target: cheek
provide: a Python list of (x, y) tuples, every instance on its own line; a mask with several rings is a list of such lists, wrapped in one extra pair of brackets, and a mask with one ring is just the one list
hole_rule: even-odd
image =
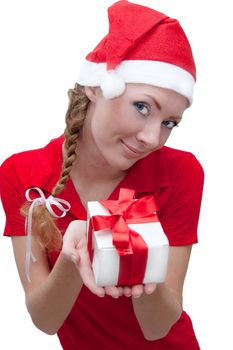
[(103, 119), (102, 121), (98, 121), (98, 119), (94, 119), (91, 125), (91, 133), (93, 137), (95, 140), (96, 141), (103, 139), (105, 135), (106, 126), (105, 125), (103, 122)]
[(118, 126), (118, 128), (125, 132), (126, 133), (130, 134), (131, 133), (136, 133), (143, 129), (145, 122), (145, 121), (132, 106), (127, 106), (126, 108), (122, 108), (119, 112), (117, 116), (116, 122)]
[(105, 138), (109, 135), (122, 135), (133, 134), (141, 130), (144, 124), (144, 120), (130, 104), (123, 104), (113, 100), (103, 103), (99, 103), (96, 107), (93, 117), (92, 122), (92, 132), (97, 133)]
[(164, 145), (168, 139), (170, 137), (171, 133), (172, 130), (170, 130), (166, 128), (163, 128), (162, 126), (160, 141), (161, 145)]

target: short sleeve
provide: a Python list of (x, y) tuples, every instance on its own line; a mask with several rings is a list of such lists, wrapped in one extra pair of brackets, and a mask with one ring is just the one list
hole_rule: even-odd
[(17, 175), (17, 171), (14, 160), (14, 155), (9, 158), (1, 165), (0, 170), (0, 194), (3, 207), (6, 216), (6, 220), (4, 232), (4, 236), (21, 236), (25, 235), (25, 221), (24, 217), (20, 213), (20, 209), (25, 201), (25, 190), (19, 180)]
[(160, 220), (163, 228), (168, 238), (170, 245), (173, 246), (189, 245), (198, 242), (197, 232), (203, 188), (204, 174), (202, 167), (196, 158), (191, 153), (185, 152), (181, 160), (178, 161), (178, 165), (170, 165), (170, 173), (172, 173), (170, 190), (168, 199), (159, 214)]

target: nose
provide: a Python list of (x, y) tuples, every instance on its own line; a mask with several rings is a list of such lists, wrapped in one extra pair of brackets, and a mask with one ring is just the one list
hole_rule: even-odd
[(158, 148), (160, 146), (161, 142), (161, 123), (155, 123), (152, 125), (150, 124), (144, 125), (143, 129), (142, 129), (137, 133), (136, 137), (137, 141), (143, 144), (146, 149), (151, 150)]

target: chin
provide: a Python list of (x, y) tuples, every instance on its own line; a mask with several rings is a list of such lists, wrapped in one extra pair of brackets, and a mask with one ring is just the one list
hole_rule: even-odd
[(126, 171), (130, 169), (139, 159), (133, 161), (127, 160), (123, 161), (113, 165), (112, 163), (113, 168), (114, 167), (118, 170), (122, 171)]

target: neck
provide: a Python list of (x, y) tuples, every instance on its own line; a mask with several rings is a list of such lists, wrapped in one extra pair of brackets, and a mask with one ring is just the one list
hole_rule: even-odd
[(77, 178), (86, 180), (84, 182), (101, 183), (112, 182), (121, 180), (125, 175), (127, 171), (122, 171), (118, 169), (115, 169), (111, 166), (104, 161), (106, 160), (101, 159), (91, 152), (85, 147), (82, 147), (82, 145), (80, 142), (77, 147), (77, 156), (72, 167), (71, 175), (73, 179), (77, 179)]

